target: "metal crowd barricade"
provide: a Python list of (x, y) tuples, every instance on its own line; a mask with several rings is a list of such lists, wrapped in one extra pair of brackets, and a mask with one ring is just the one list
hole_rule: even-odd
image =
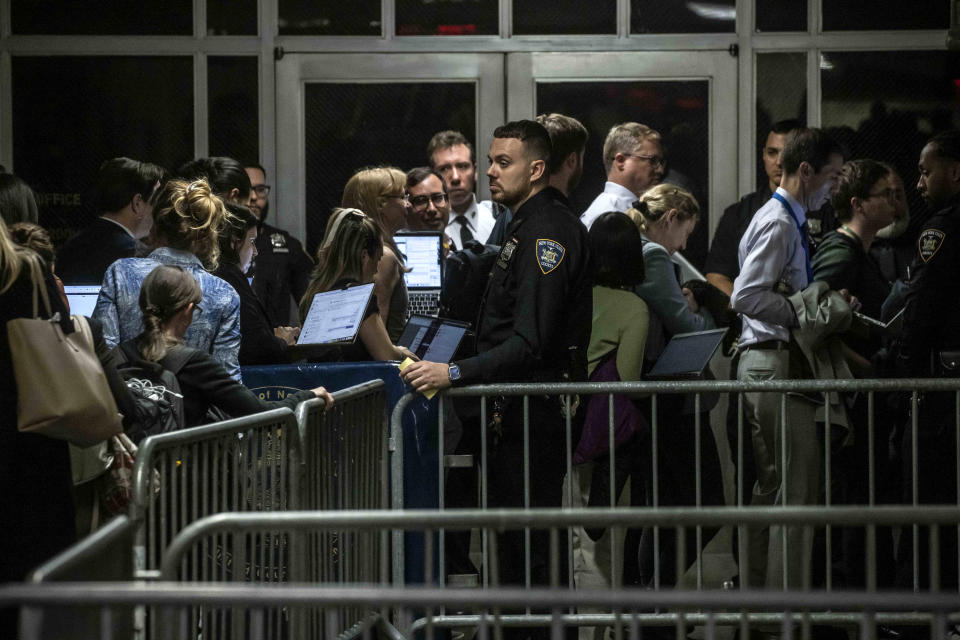
[[(761, 392), (779, 394), (781, 419), (788, 415), (788, 398), (819, 398), (832, 393), (860, 394), (867, 408), (864, 477), (855, 480), (867, 487), (861, 504), (920, 504), (916, 488), (921, 475), (932, 474), (955, 486), (960, 495), (960, 410), (954, 410), (952, 437), (956, 453), (953, 469), (922, 469), (918, 459), (917, 435), (924, 394), (936, 392), (952, 393), (960, 407), (960, 379), (894, 379), (886, 380), (836, 380), (712, 381), (516, 384), (483, 385), (452, 389), (441, 395), (441, 403), (452, 397), (477, 398), (479, 405), (480, 450), (477, 455), (480, 480), (478, 506), (482, 509), (490, 508), (488, 432), (494, 397), (520, 398), (526, 408), (527, 398), (538, 396), (560, 397), (568, 409), (579, 395), (582, 407), (588, 397), (602, 393), (610, 398), (609, 427), (609, 484), (613, 487), (618, 463), (614, 435), (613, 397), (618, 393), (650, 398), (650, 426), (649, 467), (652, 480), (648, 506), (662, 506), (661, 470), (671, 463), (660, 451), (665, 429), (673, 427), (673, 416), (660, 411), (665, 396), (686, 394), (693, 404), (693, 428), (689, 438), (696, 495), (689, 506), (703, 507), (704, 480), (701, 469), (704, 436), (710, 435), (702, 423), (705, 414), (700, 411), (708, 394), (729, 393), (737, 408), (736, 443), (732, 450), (736, 489), (726, 503), (746, 507), (751, 497), (743, 493), (744, 441), (750, 438), (744, 418), (744, 393)], [(878, 495), (878, 478), (882, 477), (876, 465), (878, 448), (886, 446), (877, 436), (878, 396), (897, 392), (907, 394), (911, 412), (912, 443), (908, 477), (902, 480), (913, 485), (912, 500), (882, 500)], [(837, 472), (832, 463), (837, 447), (833, 439), (840, 428), (833, 424), (830, 403), (826, 403), (821, 446), (823, 452), (820, 482), (822, 487), (833, 487)], [(919, 528), (905, 523), (901, 530), (911, 542), (913, 589), (933, 576), (926, 566)], [(572, 419), (568, 410), (564, 432), (557, 435), (567, 443), (565, 504), (574, 504), (571, 453), (575, 447)], [(396, 451), (392, 460), (392, 504), (395, 509), (403, 508), (403, 451)], [(832, 589), (835, 525), (827, 524), (822, 534), (826, 548), (823, 568), (825, 588)], [(656, 526), (653, 531), (653, 588), (660, 588), (663, 569), (659, 564), (662, 532)], [(408, 394), (395, 406), (391, 424), (392, 442), (400, 443), (400, 416), (414, 395)], [(403, 539), (394, 532), (393, 566), (395, 575), (404, 575)], [(741, 575), (748, 574), (744, 544), (749, 532), (740, 524), (737, 529)], [(444, 585), (446, 578), (445, 537), (438, 537), (438, 583)], [(524, 504), (529, 506), (529, 458), (524, 459)], [(441, 408), (437, 434), (439, 451), (444, 451), (444, 412)], [(481, 556), (480, 583), (489, 584), (488, 556)], [(786, 566), (789, 550), (784, 557), (783, 586), (797, 582), (798, 576), (790, 575)], [(697, 561), (692, 579), (701, 587), (704, 582), (703, 564)], [(574, 564), (572, 543), (568, 548), (568, 580), (573, 583)], [(876, 586), (877, 575), (870, 573), (862, 578), (867, 588)], [(523, 444), (525, 453), (529, 453), (529, 423), (524, 425)], [(701, 550), (704, 533), (702, 526), (693, 531)], [(875, 538), (876, 528), (867, 528), (862, 539)], [(832, 505), (831, 491), (824, 492), (823, 505)], [(438, 459), (440, 477), (444, 478), (444, 455)], [(787, 546), (788, 529), (783, 527), (781, 545)], [(785, 421), (781, 420), (781, 442), (786, 442)], [(441, 486), (439, 508), (443, 511), (446, 499)], [(616, 506), (616, 491), (610, 491), (610, 507)], [(529, 533), (525, 542), (525, 557), (530, 558)], [(610, 574), (607, 579), (612, 586), (617, 584), (617, 576)], [(776, 454), (786, 460), (785, 446)], [(610, 555), (616, 563), (617, 551), (611, 547)], [(527, 584), (530, 584), (530, 569), (526, 568)], [(479, 546), (488, 548), (484, 539)]]
[(285, 407), (231, 420), (150, 437), (140, 446), (135, 465), (132, 516), (138, 525), (134, 551), (139, 577), (151, 577), (160, 564), (162, 554), (173, 537), (187, 525), (207, 515), (224, 512), (267, 511), (283, 510), (299, 504), (300, 443), (298, 426), (293, 412)]
[[(78, 543), (52, 558), (32, 572), (26, 582), (41, 585), (68, 582), (119, 582), (132, 580), (134, 572), (131, 552), (135, 530), (134, 524), (127, 516), (119, 516)], [(131, 637), (133, 629), (133, 616), (131, 606), (90, 607), (69, 606), (56, 609), (56, 616), (49, 611), (25, 606), (21, 613), (21, 630), (23, 637), (44, 640), (73, 637), (78, 629), (85, 629), (98, 637), (110, 634), (116, 637)]]
[[(192, 562), (198, 548), (228, 533), (235, 546), (227, 550), (239, 558), (258, 535), (289, 536), (315, 531), (422, 531), (430, 550), (445, 528), (478, 527), (487, 533), (492, 580), (489, 586), (496, 591), (500, 586), (496, 549), (499, 539), (512, 529), (549, 530), (551, 545), (551, 572), (556, 593), (570, 593), (563, 623), (578, 626), (618, 626), (624, 612), (600, 598), (619, 593), (617, 588), (571, 590), (559, 574), (561, 552), (557, 533), (564, 529), (587, 524), (618, 529), (657, 526), (676, 530), (678, 535), (698, 527), (791, 525), (811, 529), (834, 525), (852, 526), (915, 525), (925, 530), (933, 562), (940, 560), (939, 531), (960, 525), (960, 507), (815, 507), (610, 509), (546, 510), (355, 511), (222, 514), (193, 523), (173, 541), (161, 569), (161, 581), (175, 581), (194, 570)], [(513, 605), (493, 611), (483, 611), (472, 605), (446, 610), (437, 603), (416, 620), (394, 617), (394, 624), (404, 631), (430, 627), (482, 627), (484, 617), (496, 616), (509, 626), (537, 626), (556, 623), (556, 613)], [(364, 628), (359, 623), (385, 619), (388, 614), (383, 605), (359, 609), (361, 616), (344, 615), (345, 608), (335, 611), (288, 606), (282, 609), (294, 621), (298, 612), (324, 620), (324, 624), (306, 631), (300, 629), (290, 637), (316, 638)], [(789, 625), (789, 614), (764, 612), (742, 605), (737, 613), (714, 618), (713, 624), (740, 625), (743, 632), (750, 625)], [(630, 616), (636, 625), (695, 624), (694, 618), (678, 619), (675, 611), (639, 608)], [(850, 625), (853, 620), (830, 603), (819, 610), (808, 611), (799, 621), (808, 624)], [(904, 607), (882, 618), (883, 624), (915, 624), (921, 621), (913, 608)], [(960, 610), (956, 589), (941, 592), (935, 589), (923, 592), (933, 599), (944, 593), (951, 594), (954, 612)], [(371, 589), (386, 586), (382, 581), (353, 583), (353, 587)], [(433, 553), (426, 553), (424, 572), (429, 578), (433, 572)], [(708, 591), (676, 590), (694, 601)], [(385, 538), (378, 555), (381, 563), (385, 563), (389, 552)], [(467, 590), (464, 597), (482, 599), (488, 591)], [(651, 591), (634, 589), (631, 596), (641, 601)], [(277, 618), (278, 610), (264, 608), (264, 620)], [(283, 631), (275, 626), (264, 638), (280, 637)], [(583, 608), (596, 607), (600, 609), (584, 614)], [(244, 619), (242, 629), (249, 629), (250, 620)], [(194, 615), (212, 615), (208, 610)], [(876, 562), (875, 552), (867, 555)]]
[[(28, 606), (45, 611), (69, 604), (99, 607), (107, 614), (111, 606), (147, 605), (162, 610), (166, 625), (163, 640), (195, 640), (197, 634), (185, 624), (193, 607), (242, 609), (249, 612), (248, 638), (270, 638), (262, 623), (265, 611), (283, 606), (334, 610), (343, 606), (396, 609), (399, 626), (406, 634), (381, 618), (376, 629), (382, 637), (398, 640), (423, 636), (416, 631), (425, 630), (429, 638), (441, 624), (425, 619), (406, 625), (416, 611), (445, 606), (450, 609), (475, 607), (485, 612), (477, 616), (478, 638), (498, 637), (503, 628), (530, 625), (530, 621), (494, 613), (514, 606), (548, 612), (537, 617), (539, 626), (549, 626), (553, 640), (563, 639), (566, 628), (580, 626), (584, 622), (565, 612), (578, 604), (616, 609), (618, 636), (638, 640), (643, 637), (642, 612), (657, 609), (670, 611), (658, 624), (676, 625), (679, 631), (692, 624), (702, 626), (705, 640), (722, 640), (720, 625), (738, 621), (780, 620), (785, 639), (799, 626), (807, 637), (810, 624), (840, 623), (854, 628), (856, 640), (873, 640), (877, 624), (898, 620), (928, 629), (930, 638), (945, 638), (948, 628), (959, 621), (956, 598), (950, 594), (874, 593), (693, 592), (658, 592), (627, 590), (584, 592), (542, 589), (532, 590), (508, 589), (469, 591), (445, 589), (415, 589), (324, 587), (313, 585), (290, 585), (267, 588), (244, 585), (228, 585), (159, 583), (133, 588), (124, 583), (74, 584), (53, 585), (9, 585), (0, 587), (0, 606)], [(107, 632), (95, 635), (84, 628), (69, 636), (74, 640), (119, 640), (127, 636)], [(373, 637), (373, 628), (367, 627), (360, 632), (364, 638)], [(331, 628), (326, 637), (336, 638), (336, 628)], [(37, 640), (37, 636), (25, 634), (22, 640)], [(811, 612), (831, 611), (823, 616)]]

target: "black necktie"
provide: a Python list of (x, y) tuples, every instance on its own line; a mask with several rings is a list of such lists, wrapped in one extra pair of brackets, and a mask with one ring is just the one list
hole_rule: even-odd
[(461, 248), (465, 246), (467, 242), (472, 241), (474, 237), (469, 228), (467, 219), (465, 215), (458, 215), (454, 220), (461, 225), (460, 236), (461, 244)]

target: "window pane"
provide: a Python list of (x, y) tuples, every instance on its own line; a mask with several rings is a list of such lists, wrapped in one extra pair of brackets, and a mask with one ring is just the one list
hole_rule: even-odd
[(807, 31), (807, 0), (756, 0), (756, 31), (761, 32), (792, 31)]
[(576, 82), (537, 83), (536, 113), (558, 112), (577, 118), (589, 131), (581, 182), (570, 194), (571, 208), (579, 216), (603, 189), (606, 179), (602, 158), (603, 143), (610, 128), (620, 122), (635, 121), (648, 125), (661, 133), (667, 165), (665, 180), (692, 190), (704, 214), (687, 243), (684, 255), (698, 267), (702, 267), (707, 249), (709, 203), (707, 199), (709, 184), (709, 82), (699, 81)]
[(919, 29), (947, 29), (950, 24), (950, 13), (949, 0), (916, 0), (909, 2), (898, 0), (823, 0), (823, 20), (824, 30), (869, 30), (892, 29), (896, 30)]
[(381, 35), (382, 28), (380, 0), (351, 0), (347, 11), (342, 3), (334, 0), (322, 0), (306, 3), (295, 0), (278, 0), (278, 27), (280, 35)]
[(194, 139), (192, 57), (187, 56), (171, 57), (97, 57), (14, 57), (12, 61), (13, 91), (14, 158), (16, 173), (37, 191), (41, 225), (47, 227), (58, 245), (98, 214), (89, 207), (88, 193), (101, 162), (112, 157), (125, 156), (174, 168), (193, 157)]
[(99, 0), (94, 6), (84, 2), (63, 2), (59, 0), (11, 0), (12, 32), (16, 34), (98, 35), (116, 34), (143, 35), (191, 35), (193, 31), (192, 0), (170, 0), (166, 2), (131, 2), (127, 0)]
[(897, 169), (905, 183), (912, 220), (920, 222), (928, 215), (926, 207), (915, 189), (919, 154), (927, 138), (934, 133), (956, 127), (958, 113), (957, 90), (960, 66), (960, 53), (945, 51), (893, 51), (887, 52), (826, 52), (821, 67), (823, 126), (835, 128), (838, 136), (849, 147), (852, 159), (867, 157), (889, 163)]
[(207, 35), (257, 35), (258, 30), (257, 25), (258, 16), (257, 9), (257, 0), (207, 0)]
[[(307, 83), (305, 91), (306, 209), (307, 246), (312, 255), (322, 236), (332, 208), (339, 205), (344, 186), (351, 175), (359, 168), (372, 165), (392, 165), (404, 170), (428, 164), (426, 147), (433, 134), (443, 129), (455, 129), (474, 142), (476, 129), (475, 82), (442, 83), (418, 82), (379, 84), (334, 83)], [(404, 108), (390, 108), (401, 104)]]
[(584, 4), (578, 0), (524, 0), (513, 2), (513, 30), (514, 34), (540, 35), (563, 34), (616, 34), (616, 0), (593, 0), (586, 11)]
[(803, 123), (807, 121), (807, 90), (806, 53), (801, 52), (757, 54), (756, 71), (756, 101), (757, 184), (758, 188), (768, 181), (759, 152), (765, 142), (773, 123), (787, 119), (796, 119)]
[(208, 116), (209, 152), (211, 156), (229, 156), (244, 162), (259, 161), (258, 58), (254, 56), (240, 57), (209, 57), (208, 62)]
[(707, 2), (664, 2), (657, 0), (631, 0), (631, 33), (731, 33), (735, 31), (735, 21), (736, 13), (734, 0), (714, 0)]
[(396, 35), (472, 35), (479, 34), (494, 35), (498, 33), (498, 0), (397, 0), (396, 7)]

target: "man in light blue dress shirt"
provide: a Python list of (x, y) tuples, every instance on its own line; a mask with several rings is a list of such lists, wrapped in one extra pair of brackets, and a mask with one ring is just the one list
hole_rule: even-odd
[[(774, 196), (756, 212), (737, 248), (741, 272), (735, 281), (731, 304), (744, 320), (739, 345), (738, 380), (752, 381), (790, 378), (789, 330), (799, 324), (788, 296), (807, 287), (812, 279), (806, 211), (817, 210), (831, 195), (844, 159), (839, 145), (820, 129), (799, 129), (788, 140), (782, 157), (783, 175)], [(758, 478), (753, 491), (753, 504), (765, 505), (782, 504), (792, 505), (817, 504), (820, 493), (821, 450), (814, 420), (815, 405), (803, 398), (787, 396), (787, 412), (781, 416), (781, 395), (774, 393), (745, 393), (744, 398), (744, 423), (751, 431)], [(768, 531), (750, 532), (750, 576), (741, 576), (742, 583), (749, 581), (750, 588), (802, 587), (804, 570), (810, 567), (813, 539), (796, 526), (787, 530), (787, 550), (783, 549), (782, 527), (772, 526)], [(785, 481), (782, 462), (785, 458), (788, 471)], [(786, 442), (781, 442), (781, 432), (786, 434)], [(784, 554), (788, 560), (784, 575)]]
[(664, 174), (664, 160), (660, 133), (640, 123), (628, 122), (613, 126), (605, 139), (603, 150), (603, 161), (608, 175), (603, 192), (598, 195), (580, 217), (581, 222), (589, 229), (595, 220), (604, 213), (611, 211), (626, 212), (646, 190), (660, 182)]

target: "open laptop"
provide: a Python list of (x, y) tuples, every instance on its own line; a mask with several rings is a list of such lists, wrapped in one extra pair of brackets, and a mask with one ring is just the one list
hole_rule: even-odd
[(71, 314), (75, 315), (92, 316), (98, 297), (101, 287), (100, 285), (65, 285), (64, 288), (70, 307)]
[(314, 345), (345, 344), (354, 342), (373, 294), (373, 282), (342, 289), (338, 289), (316, 294), (314, 297), (297, 341), (297, 346)]
[(400, 232), (392, 238), (403, 256), (407, 267), (412, 269), (404, 275), (408, 293), (408, 317), (416, 314), (436, 317), (439, 312), (439, 302), (443, 279), (442, 259), (443, 255), (443, 235), (438, 232), (418, 232)]
[(405, 347), (418, 356), (422, 360), (444, 363), (451, 361), (468, 329), (468, 324), (457, 321), (416, 314), (410, 317), (402, 333), (397, 342), (398, 346)]
[(712, 358), (722, 341), (727, 329), (722, 328), (704, 331), (678, 334), (673, 336), (651, 370), (644, 378), (650, 380), (667, 380), (698, 379), (702, 377), (707, 369)]

